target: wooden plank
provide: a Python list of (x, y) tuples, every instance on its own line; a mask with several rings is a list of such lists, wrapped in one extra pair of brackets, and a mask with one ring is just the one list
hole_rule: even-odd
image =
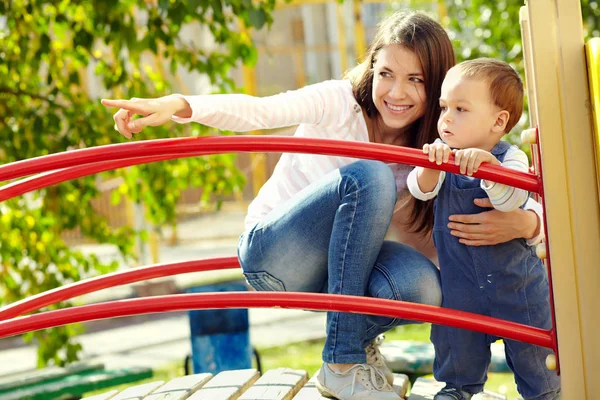
[(303, 386), (293, 399), (294, 400), (328, 400), (328, 398), (322, 396), (316, 387), (316, 379), (318, 374), (320, 370), (317, 370), (310, 380)]
[[(443, 388), (446, 384), (438, 382), (433, 379), (423, 378), (418, 378), (414, 385), (408, 400), (432, 400), (435, 394)], [(506, 396), (486, 391), (477, 396), (477, 400), (506, 400)]]
[(69, 376), (94, 371), (100, 371), (104, 369), (104, 364), (98, 363), (88, 363), (82, 362), (64, 368), (60, 367), (48, 367), (38, 370), (17, 376), (13, 376), (6, 378), (0, 379), (0, 393), (17, 389), (22, 389), (29, 386), (37, 385), (48, 382), (52, 382)]
[(478, 394), (478, 400), (506, 400), (506, 396), (491, 392), (485, 391), (481, 394)]
[(408, 400), (432, 400), (435, 394), (442, 389), (445, 385), (444, 383), (440, 383), (432, 379), (422, 378), (418, 378), (412, 388), (411, 393)]
[(86, 397), (82, 400), (108, 400), (113, 398), (119, 391), (117, 390), (113, 390), (106, 393), (101, 394), (89, 397)]
[(153, 392), (160, 387), (164, 385), (164, 381), (159, 381), (135, 386), (126, 389), (110, 400), (141, 400), (145, 397)]
[[(596, 37), (591, 39), (585, 44), (589, 86), (591, 106), (591, 111), (594, 131), (593, 134), (596, 162), (597, 175), (600, 176), (600, 38)], [(597, 180), (598, 190), (600, 193), (600, 179)]]
[(393, 386), (395, 391), (403, 398), (405, 397), (410, 383), (410, 381), (408, 376), (403, 374), (394, 374), (394, 379)]
[(144, 400), (182, 400), (186, 399), (209, 381), (214, 376), (210, 373), (204, 373), (202, 374), (198, 374), (180, 377), (173, 379), (144, 398)]
[(106, 388), (111, 388), (117, 385), (135, 382), (148, 378), (152, 376), (152, 370), (148, 368), (137, 367), (115, 370), (106, 370), (90, 371), (80, 374), (70, 376), (66, 376), (59, 379), (47, 382), (43, 382), (37, 385), (27, 386), (8, 392), (0, 393), (0, 399), (5, 400), (18, 400), (22, 399), (39, 400), (66, 398), (78, 398), (89, 392)]
[(253, 383), (257, 381), (260, 375), (258, 371), (254, 369), (245, 369), (247, 370), (224, 371), (218, 374), (206, 384), (190, 396), (188, 400), (233, 400), (238, 399), (240, 395), (248, 389)]
[(308, 375), (306, 371), (300, 370), (295, 370), (288, 368), (278, 368), (280, 369), (271, 370), (267, 372), (246, 391), (242, 395), (239, 399), (242, 400), (288, 400), (292, 398), (308, 380)]

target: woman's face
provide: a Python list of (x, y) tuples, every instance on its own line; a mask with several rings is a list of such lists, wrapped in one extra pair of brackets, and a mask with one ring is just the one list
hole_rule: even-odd
[(382, 120), (386, 127), (394, 129), (404, 129), (423, 116), (425, 109), (426, 95), (425, 91), (423, 70), (419, 60), (414, 52), (397, 43), (383, 47), (378, 53), (374, 64), (373, 89), (372, 97), (375, 105), (380, 114)]

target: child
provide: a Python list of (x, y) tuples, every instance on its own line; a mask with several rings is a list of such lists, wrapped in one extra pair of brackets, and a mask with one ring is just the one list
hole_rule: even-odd
[[(544, 266), (524, 240), (517, 239), (493, 246), (465, 246), (447, 228), (449, 215), (481, 212), (473, 200), (487, 195), (496, 209), (506, 211), (518, 209), (528, 200), (526, 191), (495, 183), (469, 177), (485, 162), (528, 172), (528, 157), (515, 146), (501, 141), (502, 136), (514, 127), (522, 114), (523, 88), (519, 75), (506, 63), (491, 59), (477, 59), (461, 63), (449, 70), (442, 85), (440, 101), (441, 113), (438, 122), (439, 140), (423, 146), (423, 152), (429, 155), (429, 160), (439, 165), (448, 161), (452, 152), (462, 175), (447, 173), (427, 168), (415, 168), (408, 176), (408, 187), (413, 196), (421, 200), (436, 198), (433, 235), (439, 258), (442, 287), (442, 307), (492, 316), (545, 329), (551, 328), (548, 282)], [(499, 338), (481, 333), (443, 326), (433, 325), (431, 337), (436, 353), (434, 367), (435, 378), (447, 385), (433, 398), (437, 400), (467, 400), (484, 389), (490, 357), (490, 344)], [(507, 362), (514, 373), (519, 393), (526, 399), (557, 399), (560, 392), (560, 382), (557, 374), (546, 369), (544, 362), (550, 349), (511, 340), (505, 340)]]

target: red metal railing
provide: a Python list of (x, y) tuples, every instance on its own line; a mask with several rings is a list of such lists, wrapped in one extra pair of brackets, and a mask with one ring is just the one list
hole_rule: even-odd
[[(355, 142), (341, 140), (269, 136), (228, 136), (224, 137), (210, 137), (163, 139), (102, 146), (71, 151), (24, 160), (0, 166), (0, 181), (5, 181), (42, 172), (71, 167), (77, 167), (66, 171), (74, 174), (84, 165), (97, 163), (99, 169), (108, 167), (99, 162), (122, 160), (121, 166), (128, 165), (124, 159), (131, 159), (134, 164), (139, 164), (136, 159), (142, 157), (154, 157), (143, 162), (150, 162), (173, 158), (232, 152), (279, 152), (306, 153), (370, 159), (409, 165), (424, 166), (459, 174), (459, 168), (450, 162), (439, 166), (429, 162), (427, 156), (417, 149), (382, 144)], [(536, 175), (516, 171), (498, 166), (484, 165), (473, 176), (539, 193), (540, 184)], [(68, 172), (58, 171), (65, 179), (70, 179)]]
[[(425, 305), (380, 299), (324, 294), (296, 293), (225, 293), (191, 294), (124, 300), (51, 311), (19, 318), (15, 317), (76, 296), (119, 285), (157, 277), (199, 271), (232, 268), (238, 266), (236, 258), (217, 259), (151, 266), (109, 274), (68, 285), (22, 300), (0, 309), (0, 338), (40, 329), (77, 322), (147, 313), (197, 309), (224, 308), (277, 307), (373, 314), (435, 323), (473, 330), (556, 349), (555, 332), (480, 315)], [(38, 175), (0, 187), (0, 202), (24, 193), (76, 178), (127, 166), (176, 158), (230, 152), (296, 152), (370, 159), (427, 167), (458, 173), (458, 167), (450, 163), (438, 166), (429, 162), (421, 150), (396, 146), (325, 139), (267, 136), (232, 136), (151, 140), (77, 150), (20, 161), (0, 166), (0, 182), (39, 173)], [(524, 189), (541, 194), (541, 181), (536, 175), (519, 172), (498, 166), (485, 165), (473, 176)]]
[(15, 302), (0, 309), (0, 321), (16, 317), (26, 313), (39, 310), (44, 307), (79, 296), (100, 290), (150, 279), (187, 273), (238, 268), (240, 268), (237, 257), (228, 257), (205, 260), (197, 260), (147, 266), (128, 270), (111, 273), (73, 283), (29, 297), (20, 301)]
[(180, 294), (113, 301), (46, 312), (0, 322), (0, 338), (71, 323), (141, 314), (203, 309), (236, 308), (260, 308), (275, 307), (314, 310), (324, 310), (377, 315), (436, 323), (483, 332), (498, 336), (531, 343), (551, 348), (552, 340), (548, 331), (481, 315), (408, 302), (353, 296), (307, 293), (283, 292), (227, 292), (220, 293)]
[[(544, 260), (548, 272), (549, 292), (549, 298), (551, 310), (552, 324), (552, 329), (549, 331), (552, 338), (552, 345), (551, 347), (556, 357), (556, 370), (559, 375), (560, 373), (560, 365), (556, 327), (556, 317), (554, 303), (552, 273), (549, 243), (548, 228), (546, 221), (544, 221), (544, 244), (546, 251), (546, 256)], [(544, 210), (546, 210), (543, 181), (543, 170), (539, 145), (540, 141), (539, 128), (535, 127), (536, 139), (535, 143), (531, 146), (534, 170), (538, 174), (539, 178), (540, 189), (538, 199), (538, 202), (541, 197), (541, 203)]]

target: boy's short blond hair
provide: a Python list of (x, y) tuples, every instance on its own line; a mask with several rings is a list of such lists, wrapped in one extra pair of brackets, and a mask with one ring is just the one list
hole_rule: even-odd
[(507, 63), (499, 60), (488, 58), (479, 58), (472, 60), (468, 60), (460, 63), (454, 68), (458, 68), (463, 76), (472, 78), (485, 80), (489, 85), (490, 96), (493, 103), (500, 108), (509, 112), (509, 118), (504, 133), (508, 133), (518, 122), (522, 114), (524, 91), (522, 82), (517, 72)]

